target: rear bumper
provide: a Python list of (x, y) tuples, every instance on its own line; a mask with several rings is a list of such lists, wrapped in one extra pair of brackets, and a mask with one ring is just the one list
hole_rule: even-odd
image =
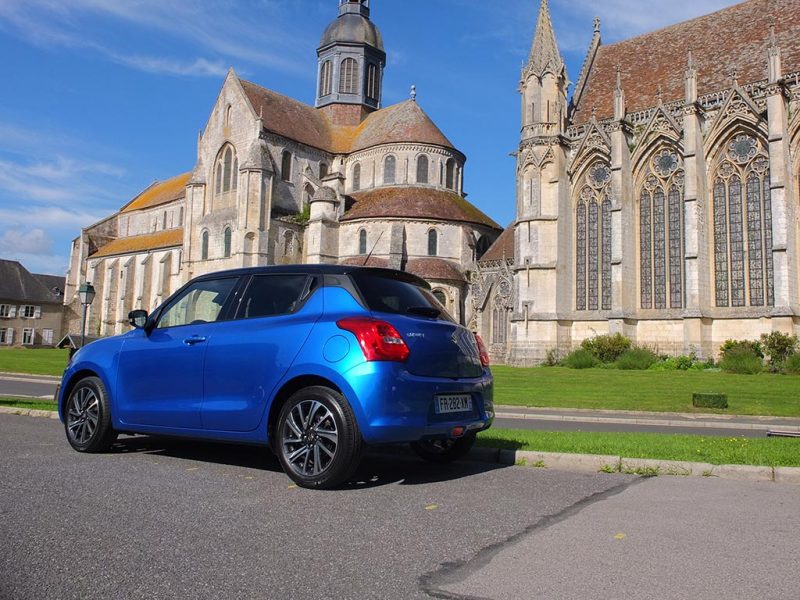
[[(493, 391), (493, 377), (487, 368), (480, 378), (454, 380), (415, 376), (407, 372), (402, 364), (374, 362), (362, 364), (348, 372), (345, 376), (353, 392), (350, 402), (357, 402), (361, 406), (359, 425), (364, 440), (370, 444), (397, 443), (416, 441), (427, 438), (448, 438), (455, 427), (462, 427), (468, 432), (476, 432), (489, 428), (494, 418)], [(441, 394), (469, 394), (472, 399), (472, 411), (440, 415), (435, 412), (435, 397)]]

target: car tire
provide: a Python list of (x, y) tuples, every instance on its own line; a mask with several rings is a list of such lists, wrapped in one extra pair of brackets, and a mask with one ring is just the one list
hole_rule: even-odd
[(336, 488), (348, 480), (360, 463), (363, 443), (353, 411), (346, 400), (340, 393), (324, 386), (314, 386), (299, 390), (288, 399), (281, 409), (275, 426), (273, 447), (286, 474), (301, 487), (316, 489), (327, 489)]
[(469, 452), (474, 445), (476, 440), (476, 433), (469, 433), (460, 438), (454, 439), (441, 439), (425, 440), (411, 443), (411, 447), (417, 455), (430, 462), (442, 464), (449, 463), (462, 458)]
[(80, 380), (71, 390), (64, 407), (64, 423), (67, 440), (75, 451), (87, 453), (97, 453), (107, 451), (117, 438), (117, 433), (112, 429), (110, 408), (107, 391), (101, 379), (97, 377), (87, 377)]

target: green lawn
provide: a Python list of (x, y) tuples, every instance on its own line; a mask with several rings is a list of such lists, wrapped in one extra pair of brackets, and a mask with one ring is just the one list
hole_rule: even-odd
[(69, 355), (67, 349), (39, 349), (17, 348), (2, 348), (0, 352), (0, 372), (7, 372), (43, 375), (55, 375), (60, 376), (63, 372)]
[(738, 464), (772, 466), (800, 466), (800, 439), (788, 438), (735, 438), (643, 433), (554, 432), (497, 429), (493, 428), (479, 434), (478, 442), (481, 446), (514, 450), (621, 456), (627, 458), (642, 458), (701, 462), (715, 464)]
[(28, 398), (0, 397), (0, 406), (19, 408), (57, 411), (57, 405), (55, 402), (42, 399)]
[[(662, 412), (716, 412), (726, 414), (757, 415), (800, 417), (800, 377), (774, 374), (738, 375), (719, 372), (691, 371), (626, 371), (607, 369), (590, 369), (580, 370), (556, 367), (518, 368), (495, 366), (491, 368), (495, 378), (494, 400), (498, 404), (540, 407), (653, 411)], [(693, 392), (716, 392), (728, 394), (729, 410), (692, 409), (692, 396)]]

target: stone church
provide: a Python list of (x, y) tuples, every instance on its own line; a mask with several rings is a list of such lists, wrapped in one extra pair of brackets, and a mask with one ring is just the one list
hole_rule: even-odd
[(800, 334), (798, 173), (800, 169), (800, 3), (796, 0), (749, 0), (715, 13), (613, 44), (602, 44), (599, 20), (574, 91), (568, 96), (569, 78), (556, 41), (547, 0), (542, 0), (530, 55), (521, 72), (521, 139), (517, 156), (516, 219), (471, 272), (471, 326), (489, 342), (495, 360), (515, 364), (540, 363), (551, 349), (563, 354), (590, 336), (618, 332), (664, 353), (713, 355), (727, 338), (754, 338), (771, 331)]
[(386, 54), (379, 29), (370, 19), (370, 0), (339, 0), (338, 17), (326, 28), (319, 46), (316, 103), (310, 106), (228, 73), (209, 119), (198, 140), (196, 163), (191, 171), (151, 185), (114, 214), (84, 229), (72, 245), (66, 295), (71, 331), (79, 330), (80, 307), (75, 293), (82, 281), (92, 282), (98, 294), (89, 310), (87, 331), (91, 335), (110, 335), (127, 331), (127, 313), (134, 308), (153, 309), (188, 280), (203, 273), (246, 266), (299, 263), (340, 263), (400, 268), (429, 280), (438, 299), (457, 319), (466, 320), (469, 270), (497, 238), (502, 229), (467, 200), (463, 188), (465, 158), (418, 105), (413, 90), (411, 100), (383, 108), (381, 100)]

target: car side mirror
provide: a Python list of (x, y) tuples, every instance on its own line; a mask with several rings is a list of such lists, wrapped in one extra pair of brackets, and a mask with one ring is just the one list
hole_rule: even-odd
[(147, 311), (139, 309), (129, 312), (128, 317), (128, 321), (131, 326), (137, 329), (144, 329), (147, 323), (149, 315)]

